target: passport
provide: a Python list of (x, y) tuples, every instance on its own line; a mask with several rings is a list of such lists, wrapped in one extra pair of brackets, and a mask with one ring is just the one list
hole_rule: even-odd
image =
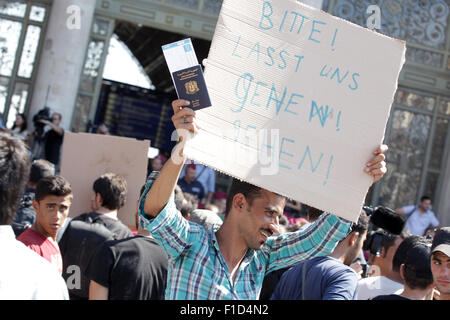
[(191, 108), (195, 111), (208, 107), (212, 106), (206, 84), (201, 66), (200, 64), (195, 66), (177, 71), (172, 74), (174, 83), (179, 99), (183, 99), (191, 102), (190, 108)]

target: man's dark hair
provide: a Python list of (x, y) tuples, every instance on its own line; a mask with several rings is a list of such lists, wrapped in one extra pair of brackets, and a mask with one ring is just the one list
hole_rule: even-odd
[(370, 220), (368, 216), (364, 210), (361, 210), (361, 212), (357, 222), (352, 225), (350, 233), (351, 232), (358, 232), (360, 238), (368, 229)]
[(409, 233), (406, 231), (401, 231), (403, 232), (399, 235), (397, 235), (387, 232), (382, 232), (381, 235), (382, 238), (381, 245), (384, 249), (386, 255), (388, 251), (391, 247), (392, 247), (399, 238), (403, 239), (403, 240), (409, 236)]
[(430, 264), (431, 254), (431, 241), (423, 237), (415, 238), (408, 244), (408, 248), (405, 259), (401, 264), (404, 266), (403, 273), (405, 285), (412, 289), (418, 289), (423, 290), (430, 286), (433, 282), (433, 277)]
[(431, 202), (431, 198), (428, 196), (425, 195), (420, 198), (420, 202), (422, 202), (426, 200), (430, 200)]
[(108, 173), (103, 175), (96, 180), (93, 185), (93, 189), (96, 194), (100, 194), (102, 198), (102, 207), (108, 208), (110, 210), (117, 210), (124, 206), (126, 198), (127, 192), (127, 184), (125, 179), (121, 176), (117, 174), (112, 173)]
[(319, 210), (319, 209), (313, 207), (309, 207), (307, 213), (308, 217), (308, 221), (310, 222), (314, 222), (316, 220), (323, 214), (323, 210)]
[(46, 160), (40, 159), (42, 160), (35, 160), (31, 165), (29, 180), (30, 183), (36, 185), (39, 181), (42, 178), (55, 175), (55, 165), (50, 162)]
[(246, 199), (250, 206), (251, 206), (255, 198), (261, 195), (261, 188), (248, 183), (237, 179), (233, 179), (228, 195), (227, 199), (226, 204), (225, 216), (227, 216), (231, 209), (233, 203), (233, 199), (235, 195), (240, 193), (244, 195)]
[(19, 206), (19, 202), (24, 192), (30, 168), (30, 163), (29, 154), (24, 142), (7, 134), (0, 133), (0, 217), (0, 225), (7, 225), (11, 224)]
[(38, 183), (36, 189), (35, 196), (35, 200), (39, 202), (47, 196), (51, 195), (56, 196), (67, 196), (72, 194), (71, 184), (62, 176), (49, 176), (41, 179)]
[(406, 256), (408, 251), (413, 245), (419, 241), (422, 241), (423, 237), (413, 235), (410, 236), (404, 239), (397, 249), (393, 257), (392, 266), (393, 271), (398, 272), (400, 272), (400, 267), (406, 260)]

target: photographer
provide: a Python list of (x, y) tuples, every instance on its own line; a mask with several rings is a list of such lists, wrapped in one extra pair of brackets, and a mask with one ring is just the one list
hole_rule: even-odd
[(364, 244), (364, 249), (369, 251), (369, 263), (370, 267), (368, 277), (360, 280), (358, 284), (358, 300), (365, 300), (380, 295), (392, 294), (403, 288), (403, 283), (399, 273), (394, 271), (392, 265), (393, 258), (398, 247), (409, 234), (403, 231), (405, 223), (403, 218), (395, 214), (395, 212), (389, 208), (381, 207), (374, 209), (365, 207), (366, 211), (371, 215), (371, 229)]
[(44, 138), (45, 144), (44, 148), (45, 154), (45, 159), (49, 161), (54, 164), (59, 169), (60, 153), (61, 146), (63, 141), (64, 129), (60, 127), (62, 116), (60, 113), (53, 113), (51, 118), (51, 122), (45, 119), (41, 119), (37, 121), (52, 128), (44, 134)]

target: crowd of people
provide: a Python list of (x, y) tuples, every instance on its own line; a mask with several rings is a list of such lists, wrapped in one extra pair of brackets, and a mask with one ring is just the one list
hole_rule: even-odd
[[(61, 115), (54, 114), (51, 121), (41, 122), (50, 128), (46, 134), (53, 147), (44, 148), (45, 159), (34, 160), (27, 146), (29, 142), (25, 115), (18, 115), (13, 128), (0, 133), (0, 252), (0, 299), (147, 300), (173, 299), (178, 300), (256, 299), (267, 300), (450, 300), (450, 228), (441, 226), (431, 210), (431, 198), (423, 196), (419, 203), (394, 210), (385, 207), (383, 213), (400, 219), (401, 227), (398, 233), (375, 226), (374, 213), (365, 208), (361, 210), (358, 221), (354, 223), (311, 207), (306, 209), (306, 215), (301, 218), (297, 213), (303, 205), (271, 191), (234, 178), (227, 192), (215, 191), (215, 170), (198, 163), (186, 162), (182, 148), (178, 149), (184, 161), (180, 163), (161, 155), (152, 160), (151, 171), (136, 203), (135, 226), (132, 230), (120, 221), (117, 213), (124, 206), (128, 188), (125, 178), (115, 173), (106, 173), (96, 178), (92, 186), (91, 210), (70, 219), (69, 214), (73, 201), (77, 201), (69, 181), (58, 174), (59, 151), (65, 131), (60, 127)], [(172, 118), (175, 128), (197, 132), (195, 113), (186, 101), (177, 100), (172, 103), (174, 114)], [(381, 145), (372, 155), (372, 160), (360, 167), (376, 182), (386, 174), (385, 152), (388, 146)], [(109, 134), (105, 128), (99, 128), (101, 134)]]

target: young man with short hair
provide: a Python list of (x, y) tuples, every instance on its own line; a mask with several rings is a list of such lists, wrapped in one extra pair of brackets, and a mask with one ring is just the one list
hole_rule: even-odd
[(431, 268), (433, 276), (435, 288), (436, 288), (434, 298), (437, 300), (450, 300), (450, 227), (445, 227), (436, 231), (432, 244), (431, 249)]
[(333, 252), (327, 256), (316, 257), (297, 264), (283, 274), (271, 298), (273, 300), (355, 300), (357, 295), (358, 276), (354, 270), (349, 267), (358, 255), (361, 250), (366, 237), (369, 224), (369, 219), (365, 211), (361, 211), (361, 213), (357, 223), (353, 225), (348, 236), (339, 242)]
[(163, 300), (164, 296), (167, 279), (167, 274), (168, 260), (164, 252), (154, 239), (148, 236), (148, 233), (139, 226), (138, 213), (136, 210), (136, 226), (138, 233), (136, 236), (124, 239), (107, 241), (102, 244), (93, 256), (88, 265), (85, 272), (86, 276), (90, 281), (89, 290), (89, 300)]
[(19, 204), (19, 200), (24, 191), (30, 167), (29, 153), (23, 141), (5, 134), (0, 133), (0, 178), (0, 204), (0, 242), (1, 246), (0, 255), (0, 300), (11, 299), (21, 300), (32, 299), (68, 299), (67, 287), (63, 279), (49, 262), (26, 247), (21, 242), (16, 240), (11, 225)]
[(17, 239), (23, 243), (32, 250), (36, 252), (55, 266), (60, 274), (62, 274), (62, 259), (60, 250), (56, 238), (59, 230), (68, 216), (73, 197), (71, 187), (68, 181), (64, 178), (60, 176), (51, 176), (41, 179), (37, 185), (35, 199), (33, 202), (33, 207), (36, 213), (36, 221), (31, 228), (23, 232)]
[[(155, 181), (149, 181), (140, 202), (139, 209), (141, 223), (163, 248), (170, 259), (166, 299), (257, 299), (266, 273), (292, 265), (306, 259), (331, 253), (338, 242), (347, 236), (351, 223), (332, 215), (324, 214), (304, 232), (286, 233), (275, 237), (271, 236), (278, 231), (279, 217), (283, 214), (286, 198), (275, 193), (235, 179), (228, 194), (225, 220), (218, 230), (212, 228), (208, 230), (187, 221), (176, 210), (173, 199), (173, 192), (185, 161), (175, 161), (173, 157), (168, 161)], [(172, 120), (177, 130), (186, 130), (192, 133), (197, 132), (195, 113), (189, 106), (189, 102), (182, 100), (175, 100), (172, 104), (175, 113)], [(366, 167), (376, 182), (386, 171), (383, 154), (388, 148), (383, 146), (374, 152), (375, 156)], [(184, 160), (182, 147), (178, 154)]]
[(117, 239), (123, 239), (132, 236), (131, 230), (118, 219), (118, 210), (124, 206), (127, 193), (127, 184), (125, 179), (120, 175), (112, 173), (106, 173), (94, 181), (93, 186), (93, 195), (91, 198), (91, 207), (93, 211), (75, 218), (74, 220), (84, 219), (86, 215), (90, 216), (93, 220), (98, 219), (111, 231), (114, 233)]

